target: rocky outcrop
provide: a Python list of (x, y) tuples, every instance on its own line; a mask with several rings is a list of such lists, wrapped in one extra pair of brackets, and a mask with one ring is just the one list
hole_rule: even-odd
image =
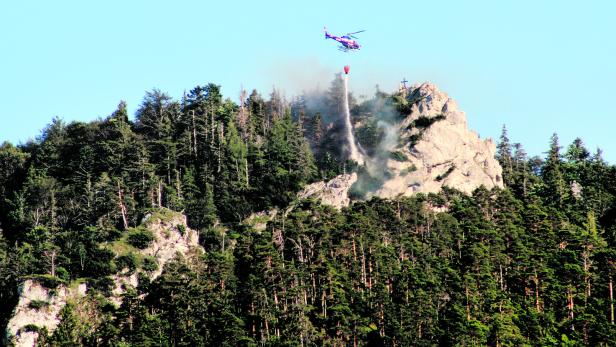
[[(157, 278), (162, 272), (165, 264), (179, 253), (185, 257), (192, 250), (200, 248), (198, 241), (198, 235), (196, 231), (188, 228), (187, 225), (186, 216), (165, 209), (163, 214), (159, 213), (147, 215), (144, 219), (143, 223), (148, 230), (152, 231), (155, 240), (145, 249), (138, 252), (142, 255), (153, 257), (158, 265), (157, 269), (148, 274), (150, 280)], [(127, 286), (137, 287), (138, 282), (138, 278), (136, 273), (129, 274), (123, 273), (112, 276), (116, 287), (112, 290), (113, 295), (110, 299), (118, 306), (121, 302), (121, 296)]]
[(340, 175), (326, 182), (322, 181), (311, 184), (305, 187), (298, 195), (298, 199), (302, 200), (310, 198), (319, 200), (322, 204), (330, 205), (339, 209), (348, 206), (350, 203), (350, 198), (348, 193), (353, 184), (357, 181), (357, 174), (355, 173)]
[[(467, 128), (466, 114), (458, 109), (456, 102), (432, 84), (424, 83), (409, 90), (408, 100), (412, 103), (410, 113), (403, 121), (396, 125), (399, 136), (399, 142), (387, 150), (398, 154), (397, 159), (390, 158), (386, 163), (386, 169), (390, 178), (383, 182), (381, 188), (370, 194), (381, 197), (388, 198), (420, 192), (437, 192), (444, 186), (452, 187), (470, 194), (475, 189), (482, 185), (488, 188), (503, 187), (502, 176), (502, 169), (495, 158), (496, 146), (492, 139), (483, 140), (474, 132)], [(400, 156), (407, 160), (399, 160)]]
[(28, 279), (22, 283), (18, 290), (19, 294), (19, 300), (12, 317), (7, 326), (5, 339), (15, 346), (34, 346), (39, 335), (39, 330), (44, 329), (49, 332), (53, 332), (60, 322), (59, 313), (66, 304), (67, 301), (73, 298), (85, 295), (86, 291), (86, 284), (80, 284), (72, 288), (62, 285), (51, 289), (44, 286), (36, 280)]
[[(39, 335), (40, 329), (44, 329), (51, 335), (60, 322), (59, 313), (68, 301), (75, 300), (86, 295), (86, 284), (70, 285), (61, 284), (52, 289), (47, 288), (36, 280), (26, 280), (19, 288), (19, 301), (7, 326), (5, 339), (10, 345), (29, 347), (34, 346)], [(145, 217), (142, 225), (152, 232), (154, 240), (147, 248), (138, 251), (140, 256), (151, 257), (157, 264), (157, 269), (146, 274), (152, 281), (162, 273), (164, 265), (178, 254), (188, 256), (191, 252), (201, 250), (199, 245), (197, 232), (187, 227), (186, 217), (181, 214), (164, 209)], [(138, 282), (136, 273), (129, 273), (125, 271), (113, 276), (114, 286), (110, 300), (117, 305), (121, 304), (121, 295), (127, 286), (136, 286)]]
[(357, 180), (358, 189), (353, 189), (363, 193), (365, 198), (376, 196), (383, 198), (391, 198), (419, 193), (439, 192), (444, 185), (468, 193), (482, 185), (487, 188), (503, 187), (502, 176), (502, 169), (495, 158), (496, 148), (495, 143), (490, 139), (483, 140), (474, 132), (467, 128), (466, 114), (458, 108), (456, 102), (430, 82), (408, 88), (402, 92), (408, 105), (408, 115), (398, 122), (388, 126), (388, 140), (381, 144), (379, 158), (366, 158), (366, 175), (371, 182), (379, 181), (378, 185), (362, 192), (361, 183), (366, 177), (358, 177), (354, 174), (341, 175), (327, 182), (319, 182), (309, 185), (299, 194), (300, 198), (311, 197), (338, 208), (346, 206), (350, 203), (348, 192)]

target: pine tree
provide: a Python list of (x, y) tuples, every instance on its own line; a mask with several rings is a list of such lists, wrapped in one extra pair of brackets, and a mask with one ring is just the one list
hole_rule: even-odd
[(543, 164), (541, 174), (544, 180), (546, 186), (544, 195), (545, 195), (547, 201), (554, 206), (559, 207), (563, 206), (568, 194), (567, 189), (567, 185), (564, 179), (561, 169), (560, 147), (558, 143), (558, 138), (557, 134), (553, 134), (551, 140), (550, 148), (546, 162)]
[(512, 150), (510, 142), (508, 137), (507, 130), (505, 125), (503, 125), (499, 143), (497, 147), (497, 153), (496, 157), (503, 169), (503, 180), (506, 186), (511, 186), (513, 182), (513, 167)]

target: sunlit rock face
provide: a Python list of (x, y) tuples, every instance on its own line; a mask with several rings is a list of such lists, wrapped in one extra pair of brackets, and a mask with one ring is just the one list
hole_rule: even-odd
[(411, 111), (397, 126), (399, 137), (398, 143), (388, 150), (398, 152), (405, 160), (389, 159), (386, 164), (388, 176), (381, 188), (370, 194), (385, 198), (401, 195), (407, 196), (419, 192), (438, 192), (444, 185), (469, 193), (483, 184), (486, 188), (503, 187), (502, 176), (502, 169), (495, 158), (496, 144), (490, 139), (482, 140), (477, 133), (467, 128), (466, 114), (459, 110), (455, 101), (431, 83), (425, 83), (408, 90), (409, 98), (412, 102)]
[(357, 180), (357, 173), (352, 173), (350, 174), (345, 174), (337, 176), (326, 182), (322, 181), (311, 184), (305, 187), (298, 195), (298, 199), (303, 199), (312, 198), (318, 200), (323, 204), (330, 205), (339, 209), (350, 205), (349, 190)]
[[(25, 280), (19, 288), (19, 301), (7, 326), (4, 338), (5, 344), (20, 347), (34, 347), (39, 337), (39, 330), (45, 329), (49, 336), (54, 332), (60, 322), (60, 313), (69, 301), (77, 301), (86, 295), (87, 287), (85, 283), (77, 284), (59, 285), (55, 288), (51, 289), (44, 287), (38, 280)], [(142, 224), (153, 233), (154, 239), (148, 247), (137, 252), (142, 256), (152, 257), (157, 264), (157, 269), (146, 274), (152, 281), (162, 273), (164, 265), (178, 254), (185, 257), (196, 251), (201, 253), (202, 249), (198, 242), (198, 233), (194, 230), (188, 228), (186, 218), (183, 214), (164, 209), (161, 212), (146, 216)], [(117, 274), (112, 276), (114, 283), (112, 294), (108, 299), (117, 305), (121, 305), (121, 296), (128, 286), (138, 286), (138, 274), (121, 271)]]
[(45, 288), (42, 284), (35, 280), (28, 279), (22, 283), (18, 290), (20, 295), (19, 300), (12, 317), (7, 326), (5, 336), (5, 341), (10, 341), (9, 345), (20, 346), (34, 346), (39, 336), (37, 329), (45, 329), (49, 332), (53, 332), (60, 322), (59, 314), (62, 309), (68, 300), (74, 297), (85, 295), (86, 289), (86, 284), (80, 284), (73, 287), (69, 287), (62, 285), (54, 289)]
[[(502, 169), (495, 157), (497, 145), (490, 139), (481, 139), (477, 133), (468, 129), (466, 115), (449, 96), (430, 83), (426, 83), (409, 88), (404, 91), (410, 112), (391, 127), (392, 138), (383, 150), (392, 155), (386, 160), (367, 159), (365, 170), (380, 182), (369, 190), (360, 192), (366, 198), (377, 196), (383, 198), (393, 198), (399, 196), (409, 196), (416, 193), (439, 192), (444, 185), (468, 193), (481, 186), (488, 188), (503, 187), (502, 176)], [(356, 189), (352, 186), (363, 178), (353, 173), (338, 176), (327, 182), (319, 182), (309, 185), (299, 194), (300, 198), (312, 197), (337, 208), (348, 206), (351, 201), (348, 194)]]

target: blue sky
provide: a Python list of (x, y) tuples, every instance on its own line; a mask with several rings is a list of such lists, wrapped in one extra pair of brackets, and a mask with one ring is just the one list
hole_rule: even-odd
[[(432, 81), (454, 98), (467, 114), (469, 125), (483, 137), (498, 138), (503, 124), (507, 125), (511, 140), (522, 143), (531, 155), (540, 155), (547, 150), (551, 133), (557, 132), (564, 147), (579, 135), (593, 153), (599, 146), (609, 162), (616, 163), (616, 101), (614, 83), (616, 76), (616, 23), (613, 19), (616, 1), (401, 1), (341, 2), (320, 1), (265, 1), (99, 1), (21, 1), (3, 2), (0, 9), (0, 141), (22, 142), (39, 134), (41, 129), (56, 115), (67, 121), (78, 120), (87, 121), (110, 115), (120, 100), (126, 100), (133, 114), (147, 90), (158, 88), (177, 98), (196, 85), (212, 82), (222, 85), (224, 95), (237, 101), (241, 87), (258, 90), (267, 96), (274, 85), (284, 90), (287, 97), (318, 85), (326, 87), (334, 74), (346, 64), (351, 64), (351, 89), (358, 95), (372, 95), (376, 83), (385, 91), (392, 91), (404, 76), (412, 82)], [(361, 35), (362, 51), (352, 54), (339, 53), (333, 42), (323, 40), (322, 25), (338, 33), (367, 29)]]

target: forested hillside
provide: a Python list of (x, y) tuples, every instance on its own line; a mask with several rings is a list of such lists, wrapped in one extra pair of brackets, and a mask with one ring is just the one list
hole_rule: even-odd
[[(546, 156), (529, 158), (520, 144), (510, 142), (505, 127), (497, 148), (505, 189), (478, 189), (470, 196), (450, 187), (437, 194), (418, 194), (411, 197), (358, 201), (341, 211), (314, 201), (296, 201), (296, 194), (305, 184), (357, 169), (356, 164), (345, 160), (347, 154), (340, 138), (340, 78), (329, 89), (286, 101), (276, 89), (265, 100), (257, 91), (241, 94), (239, 104), (223, 98), (218, 85), (197, 86), (178, 101), (157, 90), (147, 93), (132, 122), (123, 102), (107, 117), (88, 123), (53, 120), (37, 139), (17, 146), (6, 142), (0, 146), (0, 325), (4, 329), (18, 300), (18, 285), (26, 278), (39, 278), (49, 286), (87, 282), (87, 296), (64, 307), (60, 326), (52, 333), (40, 332), (39, 345), (62, 346), (372, 346), (450, 345), (531, 346), (616, 345), (612, 280), (616, 277), (616, 167), (605, 162), (598, 151), (592, 155), (578, 139), (563, 149), (556, 135), (546, 143)], [(127, 267), (140, 272), (146, 265), (141, 258), (115, 254), (108, 244), (135, 234), (146, 214), (166, 209), (185, 213), (190, 227), (198, 231), (203, 254), (177, 258), (166, 265), (161, 276), (151, 282), (142, 276), (137, 287), (126, 289), (120, 307), (107, 300), (113, 274)], [(383, 108), (397, 110), (402, 118), (411, 100), (403, 94), (377, 92), (373, 98), (351, 104), (359, 141), (370, 154), (385, 135), (375, 124)], [(263, 230), (244, 221), (256, 212), (279, 210)], [(137, 236), (136, 243), (149, 241)]]

